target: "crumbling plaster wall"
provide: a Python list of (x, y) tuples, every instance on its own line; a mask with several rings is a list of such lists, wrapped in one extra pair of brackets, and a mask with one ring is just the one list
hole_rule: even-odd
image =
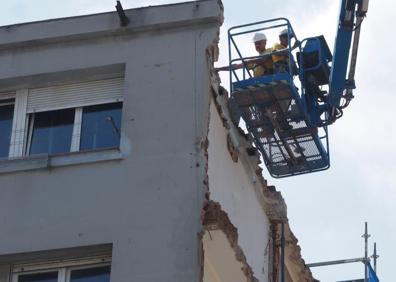
[[(301, 256), (301, 250), (297, 239), (289, 228), (286, 205), (282, 196), (273, 186), (268, 186), (267, 181), (263, 178), (259, 155), (252, 147), (252, 140), (239, 128), (235, 127), (231, 121), (227, 105), (228, 97), (227, 91), (219, 86), (219, 78), (215, 73), (212, 77), (212, 102), (210, 108), (210, 119), (208, 139), (208, 191), (209, 205), (221, 210), (220, 214), (227, 218), (227, 226), (232, 225), (230, 244), (238, 244), (238, 248), (234, 248), (238, 257), (240, 252), (244, 254), (241, 260), (245, 263), (248, 270), (246, 274), (248, 281), (271, 281), (272, 269), (268, 269), (271, 251), (269, 246), (270, 224), (276, 228), (277, 263), (279, 263), (280, 249), (280, 223), (285, 223), (285, 238), (286, 242), (285, 255), (285, 264), (292, 280), (296, 282), (309, 282), (314, 281), (311, 271), (306, 265)], [(227, 233), (227, 228), (219, 228)], [(279, 273), (279, 265), (274, 272)], [(217, 217), (212, 215), (208, 218)]]
[(252, 268), (254, 276), (261, 281), (268, 281), (269, 265), (269, 242), (270, 222), (256, 194), (257, 184), (242, 160), (234, 162), (227, 148), (227, 137), (228, 131), (224, 128), (223, 123), (216, 108), (215, 103), (211, 103), (210, 110), (210, 119), (208, 139), (209, 140), (208, 155), (208, 165), (209, 187), (210, 199), (220, 204), (223, 210), (227, 213), (230, 220), (237, 229), (238, 233), (238, 243), (245, 255), (248, 263)]

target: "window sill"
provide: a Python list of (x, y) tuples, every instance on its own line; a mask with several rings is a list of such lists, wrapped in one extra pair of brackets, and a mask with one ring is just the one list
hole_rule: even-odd
[(65, 154), (53, 155), (52, 156), (44, 155), (33, 156), (15, 159), (0, 160), (0, 174), (15, 172), (32, 170), (53, 168), (66, 166), (73, 165), (90, 163), (113, 160), (122, 160), (123, 157), (119, 149), (107, 149), (91, 151), (81, 152), (74, 152)]

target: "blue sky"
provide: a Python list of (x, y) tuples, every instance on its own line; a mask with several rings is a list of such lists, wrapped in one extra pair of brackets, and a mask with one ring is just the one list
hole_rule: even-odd
[[(396, 64), (396, 60), (393, 54), (394, 33), (391, 23), (393, 7), (391, 0), (372, 1), (370, 5), (368, 15), (363, 24), (357, 65), (355, 98), (345, 112), (344, 117), (331, 126), (330, 131), (331, 168), (327, 171), (279, 180), (274, 180), (264, 171), (265, 177), (281, 191), (286, 200), (291, 227), (299, 240), (304, 258), (307, 262), (312, 262), (359, 257), (363, 256), (364, 252), (362, 235), (365, 221), (369, 222), (370, 243), (368, 253), (372, 254), (372, 243), (376, 240), (380, 257), (378, 263), (378, 273), (381, 281), (394, 281), (392, 270), (394, 265), (396, 222), (394, 216), (396, 212), (396, 152), (394, 142), (396, 135), (391, 115), (395, 111), (396, 99), (393, 93), (391, 71)], [(277, 17), (288, 17), (300, 38), (323, 34), (332, 48), (337, 21), (339, 1), (329, 0), (291, 0), (287, 1), (261, 0), (238, 1), (234, 0), (224, 0), (225, 12), (225, 20), (221, 33), (219, 66), (227, 63), (226, 29), (232, 26)], [(5, 25), (31, 21), (109, 11), (113, 10), (115, 0), (70, 0), (66, 1), (36, 0), (1, 0), (0, 25)], [(318, 268), (312, 269), (316, 278), (322, 281), (337, 281), (363, 277), (363, 265), (357, 264), (348, 265)], [(122, 0), (123, 6), (129, 8), (180, 2), (184, 1), (156, 0), (149, 1), (139, 0)], [(221, 76), (227, 88), (226, 75)]]

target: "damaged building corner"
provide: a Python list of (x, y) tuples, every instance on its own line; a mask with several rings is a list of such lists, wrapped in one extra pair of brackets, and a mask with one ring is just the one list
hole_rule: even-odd
[[(263, 177), (260, 156), (254, 148), (251, 138), (240, 127), (236, 127), (233, 123), (228, 105), (228, 93), (220, 84), (220, 79), (217, 73), (213, 69), (210, 73), (210, 87), (211, 99), (210, 107), (207, 150), (205, 153), (207, 160), (205, 187), (207, 197), (202, 211), (203, 233), (209, 235), (211, 230), (221, 230), (228, 239), (230, 245), (234, 250), (234, 255), (243, 261), (242, 269), (247, 281), (264, 281), (275, 282), (281, 271), (281, 252), (284, 252), (287, 281), (294, 282), (305, 281), (309, 282), (314, 281), (311, 271), (305, 265), (298, 242), (291, 230), (288, 221), (286, 204), (280, 192), (276, 190), (274, 186), (269, 186)], [(283, 250), (281, 244), (281, 227), (283, 223), (285, 230), (283, 234), (285, 242)], [(204, 244), (204, 252), (207, 253), (210, 246)], [(229, 281), (221, 278), (219, 273), (218, 281)], [(202, 235), (204, 242), (206, 238)]]

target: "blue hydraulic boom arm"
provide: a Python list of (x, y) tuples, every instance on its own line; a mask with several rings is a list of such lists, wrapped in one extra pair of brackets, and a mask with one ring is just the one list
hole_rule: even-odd
[[(352, 91), (355, 87), (355, 83), (354, 78), (358, 49), (360, 34), (360, 30), (361, 24), (367, 12), (369, 0), (342, 0), (341, 5), (337, 31), (333, 53), (332, 63), (329, 81), (329, 91), (327, 101), (329, 117), (329, 123), (334, 122), (342, 112), (342, 109), (346, 107), (351, 99), (353, 98)], [(340, 104), (343, 97), (345, 100), (344, 104)], [(349, 68), (349, 72), (348, 77), (346, 77), (348, 66)]]
[[(360, 33), (360, 26), (367, 12), (369, 0), (340, 0), (341, 4), (334, 49), (332, 54), (323, 35), (311, 37), (299, 40), (288, 19), (278, 18), (231, 27), (228, 31), (229, 65), (217, 70), (229, 70), (230, 89), (229, 108), (233, 123), (238, 127), (240, 119), (244, 121), (246, 128), (256, 147), (261, 152), (265, 165), (272, 176), (278, 178), (320, 171), (329, 168), (330, 164), (328, 133), (328, 126), (342, 116), (343, 111), (353, 97), (352, 91), (355, 87), (354, 80)], [(260, 55), (252, 57), (239, 48), (239, 41), (255, 33), (254, 38), (264, 31), (279, 31), (279, 43), (276, 47), (258, 51), (257, 46), (265, 48), (266, 39), (255, 46)]]

